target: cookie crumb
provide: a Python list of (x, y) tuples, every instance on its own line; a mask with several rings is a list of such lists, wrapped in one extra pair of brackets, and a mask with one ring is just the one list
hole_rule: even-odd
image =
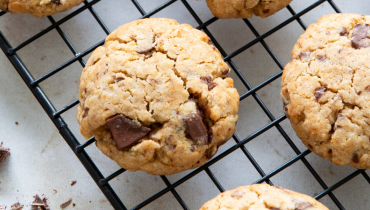
[(53, 189), (54, 193), (57, 193), (57, 190)]
[(0, 205), (0, 210), (5, 210), (7, 206), (6, 205), (2, 205), (1, 207)]
[(19, 125), (19, 123), (17, 122), (15, 122), (15, 125)]
[(73, 180), (73, 182), (72, 180), (70, 185), (73, 186), (77, 183), (77, 180)]
[(66, 207), (71, 203), (72, 199), (70, 198), (65, 202), (60, 205), (60, 206), (62, 209)]

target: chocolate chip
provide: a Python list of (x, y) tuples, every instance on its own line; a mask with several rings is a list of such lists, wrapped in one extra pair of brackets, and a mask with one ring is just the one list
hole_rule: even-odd
[(117, 83), (125, 79), (122, 77), (118, 77), (117, 79), (116, 77), (115, 83)]
[(322, 55), (318, 55), (316, 56), (318, 60), (322, 61), (326, 59), (326, 57)]
[(323, 95), (324, 95), (327, 90), (327, 86), (325, 86), (327, 85), (320, 87), (315, 90), (315, 97), (318, 102)]
[(239, 198), (243, 196), (245, 193), (246, 192), (235, 190), (237, 191), (234, 191), (231, 195), (231, 197), (235, 197)]
[(83, 116), (81, 117), (85, 118), (88, 114), (89, 109), (87, 106), (84, 110)]
[(362, 91), (357, 92), (358, 95), (361, 95), (362, 93)]
[(355, 30), (354, 30), (352, 34), (352, 38), (351, 43), (352, 41), (352, 46), (356, 49), (358, 49), (365, 48), (370, 46), (370, 35), (367, 34), (370, 27), (368, 24), (363, 25), (361, 24), (356, 24)]
[(267, 12), (268, 14), (270, 10), (268, 9), (264, 9), (262, 12), (266, 14)]
[(299, 54), (300, 61), (301, 60), (302, 60), (310, 56), (311, 52), (307, 51), (305, 52), (303, 52)]
[(4, 162), (6, 159), (10, 154), (10, 150), (7, 148), (2, 146), (2, 144), (1, 142), (0, 149), (0, 163)]
[(313, 207), (313, 205), (311, 203), (307, 202), (301, 202), (303, 203), (296, 204), (296, 209), (294, 210), (306, 210), (308, 208)]
[(368, 86), (366, 87), (365, 88), (366, 91), (370, 91), (370, 86)]
[(359, 158), (357, 154), (358, 153), (355, 153), (352, 158), (352, 161), (355, 163), (359, 163)]
[(70, 198), (65, 202), (60, 205), (60, 206), (62, 209), (66, 207), (71, 203), (72, 199)]
[(209, 76), (205, 76), (207, 77), (203, 77), (201, 78), (202, 82), (206, 83), (208, 86), (208, 90), (211, 91), (214, 87), (218, 85), (217, 83), (213, 82), (211, 77)]
[(329, 149), (328, 153), (331, 154), (332, 153), (332, 149)]
[(118, 150), (122, 150), (127, 148), (131, 146), (135, 143), (140, 139), (147, 135), (151, 130), (151, 129), (143, 126), (139, 123), (124, 116), (120, 115), (117, 115), (107, 120), (106, 123), (109, 128), (116, 143)]
[(60, 3), (61, 5), (60, 0), (51, 0), (51, 2), (57, 5), (60, 5)]
[(222, 75), (227, 75), (228, 74), (230, 70), (228, 66), (222, 73)]
[(201, 117), (198, 113), (191, 113), (185, 118), (186, 128), (186, 133), (190, 135), (191, 138), (195, 144), (206, 145), (208, 142), (208, 133), (206, 128)]
[(348, 36), (348, 30), (347, 32), (346, 28), (341, 28), (343, 29), (339, 32), (340, 36)]
[(22, 205), (18, 202), (16, 203), (15, 203), (12, 205), (11, 206), (10, 210), (22, 210), (24, 205)]

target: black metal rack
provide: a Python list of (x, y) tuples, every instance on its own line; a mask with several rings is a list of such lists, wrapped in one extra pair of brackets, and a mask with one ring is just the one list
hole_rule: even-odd
[[(220, 192), (224, 192), (224, 187), (220, 183), (212, 172), (209, 167), (234, 151), (240, 148), (262, 178), (254, 181), (258, 183), (266, 182), (273, 185), (270, 179), (296, 162), (300, 160), (306, 167), (323, 189), (324, 190), (314, 198), (319, 199), (328, 195), (339, 209), (345, 209), (341, 203), (332, 192), (345, 183), (359, 175), (363, 176), (370, 185), (370, 178), (364, 170), (357, 170), (343, 178), (331, 186), (327, 186), (319, 175), (305, 158), (311, 152), (308, 150), (301, 152), (281, 126), (280, 123), (286, 119), (286, 115), (276, 119), (259, 97), (256, 92), (277, 79), (282, 76), (282, 71), (261, 83), (253, 88), (248, 82), (233, 62), (232, 58), (259, 42), (262, 45), (280, 69), (284, 68), (282, 64), (274, 53), (266, 43), (264, 39), (276, 32), (293, 21), (297, 21), (302, 28), (307, 29), (300, 17), (325, 2), (328, 2), (335, 11), (339, 13), (339, 8), (335, 5), (334, 0), (319, 0), (314, 3), (297, 14), (290, 6), (286, 6), (292, 16), (272, 29), (260, 35), (248, 19), (244, 19), (245, 24), (253, 33), (256, 37), (255, 39), (229, 54), (225, 52), (210, 31), (206, 28), (219, 19), (214, 17), (204, 22), (201, 21), (197, 14), (186, 0), (170, 0), (147, 13), (137, 0), (131, 0), (142, 16), (141, 18), (147, 18), (166, 8), (175, 2), (181, 2), (187, 9), (194, 18), (199, 26), (197, 28), (203, 30), (211, 39), (214, 45), (218, 48), (225, 60), (229, 65), (248, 91), (240, 96), (240, 100), (244, 100), (248, 97), (252, 97), (264, 112), (271, 122), (253, 134), (244, 139), (240, 139), (236, 134), (232, 135), (236, 144), (232, 146), (211, 160), (201, 167), (189, 173), (174, 183), (170, 183), (166, 176), (160, 176), (167, 187), (153, 195), (131, 209), (140, 209), (166, 193), (171, 192), (177, 200), (183, 209), (189, 209), (184, 201), (176, 191), (177, 187), (204, 170)], [(52, 16), (48, 17), (51, 25), (35, 35), (15, 47), (11, 46), (4, 35), (0, 30), (0, 46), (6, 55), (36, 98), (59, 131), (111, 204), (116, 209), (126, 209), (124, 204), (112, 188), (109, 183), (112, 179), (125, 172), (125, 169), (120, 169), (105, 178), (85, 150), (85, 148), (95, 142), (94, 138), (87, 140), (84, 144), (80, 144), (61, 116), (61, 115), (80, 103), (77, 100), (57, 110), (39, 85), (42, 82), (77, 61), (84, 67), (85, 63), (83, 57), (89, 54), (97, 47), (103, 44), (104, 39), (82, 52), (78, 52), (59, 26), (87, 9), (91, 13), (106, 34), (111, 33), (92, 6), (101, 0), (93, 0), (89, 2), (85, 1), (83, 6), (56, 22)], [(70, 60), (52, 70), (48, 73), (36, 79), (33, 76), (22, 61), (21, 57), (17, 55), (17, 51), (54, 29), (56, 30), (74, 55)], [(244, 145), (271, 128), (276, 128), (290, 146), (296, 155), (294, 158), (267, 174), (262, 169), (259, 164)], [(7, 13), (5, 12), (0, 12), (0, 18)]]

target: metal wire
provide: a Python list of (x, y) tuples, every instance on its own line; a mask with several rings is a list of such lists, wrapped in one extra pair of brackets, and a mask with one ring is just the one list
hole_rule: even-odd
[[(253, 88), (244, 77), (232, 60), (236, 56), (257, 43), (261, 43), (264, 48), (274, 61), (280, 70), (284, 68), (280, 61), (264, 40), (264, 39), (273, 34), (293, 21), (297, 21), (300, 26), (305, 30), (306, 26), (300, 17), (325, 2), (328, 2), (335, 12), (341, 12), (333, 0), (318, 0), (297, 14), (290, 6), (286, 6), (292, 16), (272, 29), (261, 35), (257, 31), (248, 19), (243, 20), (247, 26), (257, 38), (228, 54), (224, 51), (207, 27), (219, 19), (214, 17), (204, 22), (203, 23), (199, 17), (186, 0), (170, 0), (149, 12), (145, 11), (140, 3), (136, 0), (130, 0), (144, 18), (152, 16), (177, 1), (181, 1), (186, 8), (198, 24), (197, 28), (202, 30), (209, 36), (213, 43), (219, 50), (226, 61), (247, 89), (248, 91), (240, 96), (240, 101), (250, 96), (252, 96), (264, 112), (271, 122), (267, 125), (245, 139), (241, 139), (234, 133), (233, 138), (236, 144), (195, 170), (173, 183), (170, 183), (166, 176), (160, 176), (167, 187), (138, 204), (133, 209), (139, 209), (147, 205), (166, 193), (170, 191), (183, 209), (189, 209), (184, 201), (174, 189), (204, 170), (221, 193), (225, 189), (218, 180), (209, 167), (215, 163), (238, 149), (240, 149), (261, 177), (253, 183), (260, 183), (265, 182), (273, 184), (269, 179), (298, 161), (302, 162), (322, 187), (323, 191), (314, 198), (319, 199), (329, 194), (329, 196), (339, 209), (345, 209), (338, 199), (334, 196), (333, 191), (355, 177), (361, 174), (370, 185), (370, 178), (364, 170), (357, 170), (342, 179), (338, 182), (328, 187), (322, 179), (304, 157), (311, 153), (309, 150), (301, 152), (280, 125), (281, 122), (286, 119), (286, 116), (281, 116), (276, 119), (258, 96), (256, 92), (282, 76), (282, 71), (276, 74)], [(82, 57), (90, 53), (99, 46), (104, 44), (104, 40), (100, 41), (81, 53), (76, 50), (63, 31), (59, 26), (87, 9), (107, 35), (111, 32), (102, 20), (92, 6), (101, 0), (93, 0), (90, 2), (85, 1), (83, 6), (60, 20), (56, 22), (50, 15), (48, 18), (51, 23), (50, 26), (15, 47), (11, 46), (0, 29), (0, 46), (10, 61), (41, 105), (67, 143), (71, 148), (89, 173), (98, 186), (115, 209), (127, 209), (108, 182), (127, 170), (121, 169), (113, 173), (106, 177), (104, 177), (84, 149), (95, 142), (95, 138), (88, 139), (84, 144), (80, 144), (61, 116), (62, 113), (68, 111), (79, 103), (77, 99), (73, 102), (64, 106), (62, 109), (57, 111), (47, 96), (39, 86), (40, 83), (48, 79), (60, 71), (77, 61), (84, 67), (85, 63)], [(55, 29), (74, 55), (71, 59), (37, 79), (34, 79), (32, 75), (17, 54), (17, 51), (54, 29)], [(286, 163), (267, 174), (264, 172), (250, 152), (243, 146), (268, 130), (273, 127), (276, 128), (297, 155)], [(0, 11), (0, 17), (6, 14), (6, 12)]]

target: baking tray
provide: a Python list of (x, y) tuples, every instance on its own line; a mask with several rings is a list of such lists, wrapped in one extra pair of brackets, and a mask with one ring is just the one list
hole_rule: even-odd
[[(315, 183), (321, 187), (320, 191), (310, 195), (318, 199), (326, 198), (330, 200), (329, 206), (340, 209), (346, 209), (342, 199), (335, 195), (335, 190), (356, 177), (362, 176), (364, 185), (368, 187), (370, 179), (365, 170), (353, 170), (348, 174), (341, 175), (339, 180), (327, 181), (328, 177), (323, 177), (315, 168), (316, 161), (306, 160), (311, 152), (300, 145), (290, 128), (285, 125), (288, 121), (284, 115), (274, 111), (276, 106), (281, 107), (281, 102), (275, 100), (274, 108), (266, 104), (263, 95), (263, 90), (278, 83), (281, 78), (284, 63), (277, 53), (282, 53), (278, 50), (272, 50), (274, 43), (268, 43), (269, 37), (276, 35), (281, 36), (282, 41), (290, 37), (281, 32), (294, 23), (299, 25), (303, 30), (307, 27), (301, 17), (307, 15), (313, 10), (317, 9), (324, 5), (331, 7), (334, 12), (341, 12), (334, 0), (325, 0), (313, 1), (300, 8), (297, 12), (290, 6), (286, 7), (285, 12), (288, 16), (267, 30), (258, 24), (269, 19), (257, 20), (244, 19), (238, 21), (240, 33), (248, 31), (249, 37), (237, 42), (233, 47), (225, 46), (218, 41), (224, 36), (233, 36), (217, 29), (216, 23), (228, 21), (233, 24), (237, 20), (220, 20), (215, 17), (204, 19), (201, 10), (197, 10), (193, 0), (148, 1), (144, 0), (123, 1), (124, 6), (134, 6), (142, 16), (137, 18), (148, 18), (154, 16), (163, 11), (173, 9), (172, 4), (181, 4), (183, 9), (178, 13), (186, 13), (185, 19), (192, 18), (193, 26), (205, 32), (211, 39), (233, 71), (231, 75), (237, 84), (241, 102), (249, 100), (256, 104), (262, 112), (267, 121), (262, 127), (258, 122), (255, 130), (246, 136), (243, 132), (236, 132), (232, 138), (214, 158), (201, 167), (178, 175), (173, 178), (166, 176), (159, 176), (166, 187), (133, 206), (125, 204), (111, 185), (111, 181), (123, 173), (126, 169), (121, 169), (104, 176), (100, 169), (86, 150), (95, 142), (94, 138), (85, 141), (75, 132), (63, 118), (63, 115), (69, 112), (74, 112), (79, 103), (77, 99), (73, 101), (58, 101), (57, 108), (47, 94), (47, 86), (42, 87), (43, 82), (63, 76), (63, 71), (69, 71), (68, 66), (78, 63), (84, 68), (85, 61), (94, 49), (103, 44), (104, 40), (95, 42), (80, 52), (63, 29), (63, 26), (68, 25), (72, 20), (80, 18), (79, 14), (89, 12), (106, 35), (111, 32), (100, 16), (102, 11), (98, 12), (94, 8), (98, 3), (103, 4), (104, 0), (94, 0), (85, 2), (65, 15), (58, 15), (46, 17), (51, 24), (37, 33), (30, 33), (22, 42), (11, 45), (4, 28), (0, 28), (0, 47), (45, 111), (62, 136), (86, 169), (114, 209), (141, 209), (167, 193), (171, 193), (178, 203), (183, 209), (192, 209), (193, 205), (177, 191), (178, 187), (204, 172), (210, 181), (222, 193), (226, 188), (219, 179), (217, 173), (213, 171), (212, 165), (218, 164), (228, 164), (233, 161), (245, 162), (250, 173), (257, 173), (259, 178), (249, 181), (245, 181), (245, 184), (259, 183), (265, 182), (274, 185), (274, 177), (283, 174), (284, 179), (290, 180), (290, 168), (299, 162), (307, 169), (304, 173), (312, 176)], [(44, 74), (34, 74), (22, 60), (22, 56), (18, 52), (52, 31), (59, 35), (58, 39), (62, 39), (74, 56), (62, 64), (56, 64), (55, 68), (45, 70)], [(266, 159), (270, 159), (268, 151), (264, 156), (264, 162), (261, 167), (261, 158), (247, 147), (252, 144), (251, 148), (266, 146), (264, 141), (259, 138), (274, 129), (274, 135), (278, 135), (293, 152), (289, 159), (282, 160), (283, 164), (278, 165), (273, 161), (273, 169), (265, 166)], [(274, 62), (278, 71), (264, 80), (253, 78), (262, 73), (263, 69), (258, 69), (253, 72), (246, 71), (244, 66), (238, 66), (234, 60), (247, 51), (253, 53), (255, 48), (264, 49), (264, 55)], [(249, 111), (244, 105), (239, 109), (240, 121), (248, 117)], [(357, 202), (362, 204), (358, 209), (369, 209), (366, 205), (366, 194), (362, 197), (359, 197)], [(148, 12), (144, 8), (148, 3), (152, 6)], [(5, 16), (7, 12), (0, 12), (0, 19)], [(244, 124), (238, 130), (250, 125)], [(239, 151), (239, 155), (234, 158), (236, 151)], [(83, 31), (83, 27), (75, 29)]]

